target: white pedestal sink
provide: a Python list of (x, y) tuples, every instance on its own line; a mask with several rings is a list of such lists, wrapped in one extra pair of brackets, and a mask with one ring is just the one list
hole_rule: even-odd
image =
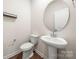
[(57, 48), (63, 48), (67, 45), (67, 41), (62, 38), (57, 37), (45, 36), (41, 36), (40, 38), (47, 46), (48, 44), (48, 51), (49, 55), (48, 53), (48, 59), (57, 59)]

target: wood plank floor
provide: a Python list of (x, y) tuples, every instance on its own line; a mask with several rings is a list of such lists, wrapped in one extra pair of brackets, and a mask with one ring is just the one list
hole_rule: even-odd
[[(8, 59), (22, 59), (23, 52), (22, 54), (22, 52), (18, 54)], [(44, 59), (42, 58), (41, 58), (35, 51), (34, 54), (32, 58), (30, 59)]]
[(30, 59), (44, 59), (42, 58), (35, 52), (34, 51), (34, 56)]

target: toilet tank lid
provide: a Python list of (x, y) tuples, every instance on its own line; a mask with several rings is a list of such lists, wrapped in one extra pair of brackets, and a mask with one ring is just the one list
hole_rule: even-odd
[(32, 37), (38, 37), (40, 35), (36, 34), (31, 34)]

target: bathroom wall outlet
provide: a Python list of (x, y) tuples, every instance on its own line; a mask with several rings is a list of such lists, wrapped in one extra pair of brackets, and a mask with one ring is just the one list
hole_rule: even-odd
[(15, 44), (16, 40), (17, 39), (15, 39), (11, 40), (8, 44), (8, 47), (11, 47)]
[(8, 47), (12, 47), (13, 45), (13, 43), (11, 41), (9, 44), (8, 42)]

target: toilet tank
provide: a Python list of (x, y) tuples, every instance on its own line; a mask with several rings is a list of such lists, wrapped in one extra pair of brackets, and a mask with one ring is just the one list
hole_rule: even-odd
[(34, 45), (37, 44), (38, 40), (39, 39), (37, 34), (31, 34), (30, 38), (30, 42), (34, 44)]

